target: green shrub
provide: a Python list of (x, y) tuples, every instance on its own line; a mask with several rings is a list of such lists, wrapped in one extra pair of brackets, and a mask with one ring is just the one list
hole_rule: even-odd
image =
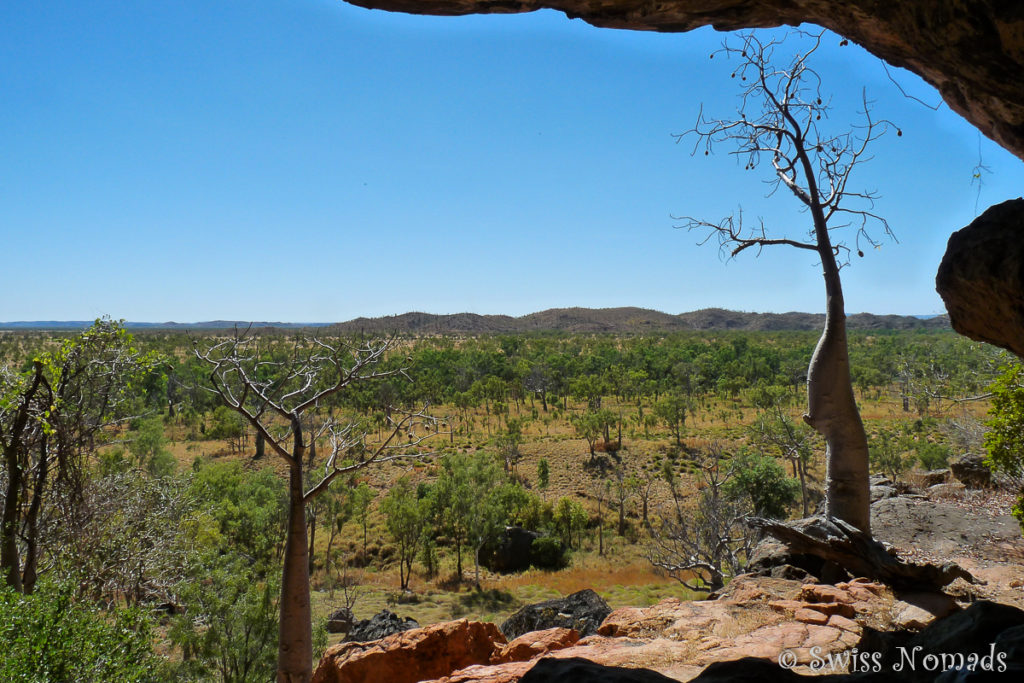
[(549, 536), (542, 536), (532, 540), (530, 552), (532, 565), (541, 569), (560, 569), (566, 565), (565, 547), (557, 538)]
[(167, 663), (152, 653), (151, 621), (141, 612), (133, 609), (105, 612), (75, 600), (72, 585), (41, 580), (32, 594), (24, 595), (0, 583), (0, 681), (38, 683), (126, 681), (124, 682), (163, 680), (169, 672)]
[(916, 446), (916, 458), (921, 467), (927, 470), (933, 470), (947, 468), (951, 453), (949, 447), (947, 446), (926, 441), (921, 441)]

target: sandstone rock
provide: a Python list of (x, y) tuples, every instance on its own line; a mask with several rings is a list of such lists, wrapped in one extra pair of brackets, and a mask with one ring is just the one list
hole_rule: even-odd
[(852, 604), (854, 600), (853, 596), (846, 590), (837, 586), (816, 584), (818, 585), (809, 585), (802, 587), (800, 595), (801, 599), (814, 603), (841, 603)]
[(858, 623), (846, 617), (838, 614), (834, 614), (829, 617), (827, 624), (828, 626), (841, 629), (856, 634), (860, 634), (862, 629)]
[(927, 488), (944, 483), (948, 480), (950, 473), (950, 469), (939, 469), (935, 470), (930, 470), (919, 474), (921, 483), (920, 485)]
[(936, 288), (946, 305), (953, 328), (959, 333), (979, 341), (984, 341), (1009, 350), (1019, 356), (1024, 355), (1024, 241), (1020, 238), (1024, 227), (1024, 199), (1019, 198), (991, 207), (966, 227), (954, 233), (950, 238), (936, 277)]
[(562, 659), (552, 658), (541, 658), (522, 678), (520, 683), (568, 683), (577, 681), (591, 683), (675, 683), (674, 679), (669, 678), (659, 673), (647, 669), (606, 666), (581, 658)]
[(950, 468), (953, 475), (957, 480), (963, 483), (966, 488), (971, 489), (988, 488), (991, 484), (991, 471), (981, 456), (967, 455), (950, 464)]
[(575, 630), (563, 628), (554, 628), (541, 631), (533, 631), (525, 634), (508, 643), (495, 655), (493, 662), (500, 663), (518, 661), (526, 661), (549, 652), (571, 646), (579, 640), (579, 635)]
[(423, 682), (427, 683), (517, 683), (535, 664), (531, 661), (521, 661), (519, 662), (511, 662), (494, 665), (472, 665), (454, 672), (448, 676)]
[(943, 593), (925, 592), (914, 592), (912, 593), (901, 593), (893, 605), (894, 624), (897, 628), (907, 630), (921, 630), (936, 620), (947, 616), (959, 610), (957, 603), (953, 598)]
[(419, 628), (419, 624), (414, 620), (408, 617), (403, 619), (396, 614), (385, 609), (367, 620), (361, 620), (355, 623), (349, 630), (344, 642), (367, 642), (377, 640), (393, 634), (412, 629)]
[(501, 625), (501, 631), (508, 638), (514, 639), (528, 632), (558, 627), (574, 629), (582, 636), (595, 634), (602, 621), (611, 613), (611, 609), (603, 599), (592, 590), (586, 589), (572, 594), (566, 597), (547, 601), (523, 607)]
[(473, 664), (487, 664), (505, 639), (494, 624), (468, 621), (463, 619), (401, 632), (371, 643), (345, 642), (329, 648), (322, 658), (313, 676), (313, 683), (416, 683), (423, 680), (443, 677)]
[(819, 625), (827, 624), (829, 616), (820, 611), (805, 607), (795, 611), (794, 618), (798, 621), (805, 623)]

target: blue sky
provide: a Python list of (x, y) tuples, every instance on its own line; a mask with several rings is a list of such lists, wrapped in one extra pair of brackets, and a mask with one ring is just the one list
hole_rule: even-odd
[[(764, 197), (765, 186), (726, 154), (694, 158), (670, 136), (692, 126), (699, 108), (729, 116), (738, 104), (728, 62), (707, 59), (725, 36), (710, 30), (670, 35), (597, 29), (550, 11), (518, 16), (416, 17), (359, 9), (335, 0), (53, 2), (0, 5), (0, 235), (4, 248), (0, 320), (87, 319), (103, 315), (139, 321), (231, 319), (329, 321), (410, 311), (523, 314), (551, 307), (637, 305), (674, 313), (713, 306), (749, 311), (822, 310), (824, 294), (811, 253), (780, 249), (723, 263), (713, 246), (697, 247), (697, 236), (674, 228), (673, 214), (717, 219), (737, 209), (799, 234), (806, 219), (790, 196)], [(971, 173), (980, 156), (989, 169), (978, 208), (1022, 194), (1024, 165), (943, 106), (936, 112), (902, 96), (877, 59), (830, 36), (817, 66), (841, 110), (867, 89), (877, 115), (898, 122), (904, 135), (884, 137), (854, 183), (881, 194), (876, 208), (888, 218), (899, 239), (844, 269), (848, 312), (921, 314), (943, 312), (932, 283), (947, 237), (976, 216)], [(907, 72), (891, 71), (905, 90), (937, 104), (939, 95)]]

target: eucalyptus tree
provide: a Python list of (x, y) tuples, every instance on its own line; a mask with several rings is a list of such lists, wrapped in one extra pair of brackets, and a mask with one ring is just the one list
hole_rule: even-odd
[[(416, 427), (436, 420), (422, 411), (406, 412), (385, 406), (387, 428), (378, 441), (368, 438), (374, 427), (364, 421), (343, 421), (329, 415), (323, 418), (317, 410), (334, 396), (359, 385), (407, 377), (405, 366), (387, 364), (394, 340), (355, 344), (343, 338), (307, 338), (298, 336), (284, 344), (236, 329), (232, 336), (201, 348), (197, 341), (194, 347), (196, 357), (207, 365), (210, 388), (224, 404), (238, 413), (264, 440), (268, 450), (280, 458), (287, 468), (288, 511), (281, 584), (277, 677), (279, 683), (307, 682), (311, 679), (313, 653), (306, 507), (329, 488), (337, 478), (375, 463), (421, 455), (417, 448), (430, 433), (416, 437)], [(312, 439), (324, 438), (330, 445), (320, 463), (309, 462), (308, 453)], [(315, 419), (317, 425), (307, 433), (306, 427)]]
[(769, 231), (761, 220), (756, 226), (744, 225), (742, 213), (731, 215), (716, 223), (685, 216), (681, 226), (707, 234), (701, 244), (715, 239), (723, 253), (733, 258), (750, 249), (758, 253), (765, 247), (786, 246), (810, 252), (821, 264), (826, 296), (825, 326), (810, 361), (807, 380), (807, 411), (803, 419), (826, 440), (826, 516), (840, 519), (870, 535), (867, 439), (853, 393), (847, 340), (845, 307), (840, 272), (852, 252), (863, 257), (863, 247), (879, 245), (869, 232), (873, 226), (892, 238), (888, 222), (874, 211), (874, 193), (851, 186), (854, 171), (869, 158), (868, 147), (894, 125), (872, 117), (870, 103), (862, 92), (859, 122), (838, 132), (828, 126), (833, 103), (822, 91), (821, 75), (809, 65), (825, 34), (811, 35), (796, 31), (797, 37), (809, 41), (809, 47), (789, 58), (782, 58), (782, 39), (761, 40), (753, 32), (741, 35), (739, 45), (728, 42), (716, 53), (739, 61), (731, 76), (740, 83), (740, 105), (735, 118), (712, 118), (701, 112), (694, 127), (676, 138), (696, 137), (693, 152), (711, 153), (718, 144), (727, 145), (748, 171), (769, 166), (771, 194), (780, 189), (793, 196), (808, 217), (809, 229), (801, 234)]

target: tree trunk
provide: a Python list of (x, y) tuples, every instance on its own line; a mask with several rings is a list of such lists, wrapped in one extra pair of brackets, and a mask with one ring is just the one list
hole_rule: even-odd
[(40, 444), (36, 478), (33, 488), (33, 496), (26, 517), (26, 549), (22, 583), (24, 594), (31, 594), (38, 577), (38, 522), (49, 469), (48, 451), (49, 439), (44, 435)]
[(20, 565), (20, 559), (17, 546), (17, 533), (22, 474), (17, 452), (17, 445), (13, 442), (5, 447), (4, 452), (7, 475), (7, 487), (2, 522), (0, 529), (0, 563), (4, 571), (6, 584), (15, 590), (20, 592), (22, 588)]
[(808, 371), (808, 410), (803, 419), (826, 439), (826, 516), (842, 519), (870, 536), (870, 505), (867, 439), (852, 389), (846, 330), (846, 319), (839, 270), (820, 208), (811, 207), (815, 218), (818, 253), (821, 258), (827, 298), (825, 327), (813, 354)]
[(315, 512), (307, 511), (307, 519), (309, 520), (308, 529), (308, 566), (310, 575), (312, 575), (314, 568), (315, 544), (315, 539), (317, 527), (317, 515)]
[(265, 439), (261, 431), (257, 430), (255, 438), (255, 452), (254, 459), (260, 459), (264, 457), (265, 453)]
[(279, 645), (277, 683), (308, 683), (312, 675), (312, 637), (308, 553), (302, 468), (301, 427), (295, 437), (294, 459), (289, 468), (289, 499), (288, 524), (283, 562), (282, 585), (280, 604)]

